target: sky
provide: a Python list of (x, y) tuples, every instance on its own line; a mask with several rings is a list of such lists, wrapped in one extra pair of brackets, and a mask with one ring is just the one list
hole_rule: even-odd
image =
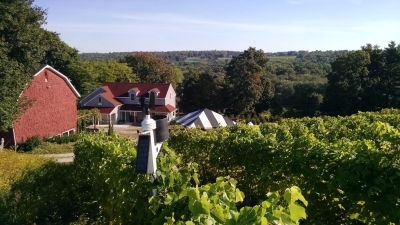
[(394, 0), (210, 0), (35, 0), (34, 4), (48, 10), (47, 23), (43, 28), (59, 33), (63, 41), (82, 52), (98, 52), (161, 51), (200, 50), (223, 50), (242, 51), (251, 46), (269, 52), (308, 50), (355, 50), (368, 43), (386, 47), (391, 40), (400, 42), (400, 0)]

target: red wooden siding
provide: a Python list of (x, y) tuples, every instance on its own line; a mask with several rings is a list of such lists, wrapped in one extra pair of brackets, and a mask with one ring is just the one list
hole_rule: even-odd
[(29, 99), (34, 99), (33, 105), (21, 116), (20, 120), (14, 123), (15, 137), (17, 143), (27, 139), (27, 138), (38, 134), (41, 137), (50, 137), (68, 130), (73, 129), (77, 130), (77, 115), (76, 96), (66, 82), (66, 81), (54, 73), (49, 69), (46, 68), (34, 77), (29, 87), (23, 92), (22, 96), (25, 96)]

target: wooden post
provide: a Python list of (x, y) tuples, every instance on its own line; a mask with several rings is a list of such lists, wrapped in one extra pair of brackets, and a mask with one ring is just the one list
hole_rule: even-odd
[(0, 148), (0, 152), (3, 151), (4, 145), (4, 138), (1, 138)]

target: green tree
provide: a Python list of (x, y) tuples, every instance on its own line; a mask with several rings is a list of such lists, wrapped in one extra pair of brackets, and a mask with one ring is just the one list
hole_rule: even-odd
[(86, 124), (91, 123), (93, 123), (94, 129), (96, 129), (96, 125), (98, 120), (101, 119), (101, 115), (102, 116), (98, 108), (92, 108), (94, 109), (86, 110), (78, 110), (78, 124), (80, 124), (82, 125), (81, 129), (82, 127), (81, 131), (86, 129)]
[(383, 85), (385, 100), (385, 107), (389, 107), (400, 106), (399, 98), (400, 96), (399, 90), (400, 80), (400, 45), (396, 45), (395, 41), (391, 41), (388, 46), (384, 49), (383, 54), (385, 58), (385, 62), (383, 82), (382, 87)]
[(167, 66), (164, 61), (160, 58), (152, 54), (139, 52), (139, 53), (134, 54), (123, 57), (125, 58), (120, 62), (126, 62), (132, 69), (133, 73), (135, 73), (139, 79), (140, 82), (151, 83), (171, 83), (175, 88), (177, 84), (174, 75), (174, 70)]
[(356, 112), (362, 108), (362, 97), (366, 82), (368, 78), (368, 71), (367, 67), (370, 63), (370, 55), (364, 51), (357, 51), (343, 56), (338, 57), (331, 65), (332, 69), (332, 72), (328, 74), (328, 84), (325, 96), (324, 109), (327, 114), (334, 115), (348, 115)]
[(173, 72), (174, 85), (178, 86), (183, 82), (184, 78), (183, 72), (177, 67), (173, 67), (171, 68)]
[(44, 31), (45, 33), (44, 44), (46, 48), (45, 54), (42, 60), (41, 59), (41, 64), (46, 64), (51, 66), (67, 76), (71, 76), (70, 66), (81, 60), (78, 54), (78, 50), (71, 47), (61, 40), (57, 33), (48, 31)]
[(125, 63), (120, 63), (114, 60), (110, 60), (108, 61), (79, 61), (71, 65), (69, 70), (70, 76), (73, 82), (81, 93), (84, 94), (88, 93), (89, 90), (94, 90), (98, 88), (103, 82), (133, 82), (137, 81), (136, 75), (132, 73), (132, 69)]
[(369, 111), (375, 111), (381, 108), (384, 108), (386, 104), (386, 100), (384, 96), (385, 89), (385, 85), (386, 81), (384, 81), (384, 77), (385, 59), (383, 52), (378, 45), (373, 46), (370, 44), (361, 47), (361, 49), (369, 54), (370, 58), (370, 63), (367, 67), (369, 72), (368, 79), (366, 82), (365, 89), (362, 98), (363, 101), (362, 110)]
[[(270, 88), (265, 88), (265, 86), (268, 82), (269, 78), (266, 72), (266, 68), (269, 61), (262, 50), (257, 50), (251, 47), (243, 53), (232, 59), (226, 68), (226, 82), (229, 86), (226, 95), (229, 96), (228, 106), (230, 113), (237, 115), (253, 112), (255, 106), (260, 100), (262, 96), (273, 96), (273, 93)], [(263, 91), (266, 90), (266, 93)]]
[(321, 93), (320, 86), (316, 83), (299, 83), (294, 86), (295, 91), (293, 104), (293, 108), (298, 112), (299, 116), (315, 116), (321, 105), (323, 101), (323, 97)]
[(27, 99), (19, 99), (19, 96), (32, 77), (32, 72), (38, 68), (40, 62), (43, 58), (47, 47), (43, 44), (45, 39), (46, 33), (41, 27), (45, 22), (46, 11), (37, 6), (33, 6), (33, 0), (3, 0), (0, 4), (0, 10), (1, 14), (0, 19), (0, 119), (0, 130), (4, 131), (11, 127), (13, 123), (24, 110), (30, 105), (31, 101)]
[(183, 91), (182, 91), (179, 103), (179, 109), (187, 113), (201, 109), (208, 108), (215, 111), (223, 111), (224, 107), (224, 98), (223, 94), (224, 82), (224, 74), (220, 73), (214, 73), (211, 71), (200, 73), (193, 73), (183, 84)]

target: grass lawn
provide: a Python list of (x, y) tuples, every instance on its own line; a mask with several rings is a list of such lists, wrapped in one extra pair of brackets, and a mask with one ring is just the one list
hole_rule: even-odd
[(36, 148), (31, 152), (28, 153), (33, 154), (57, 154), (72, 153), (74, 149), (73, 150), (73, 145), (74, 143), (72, 142), (64, 144), (60, 144), (47, 142), (43, 142), (41, 145)]
[(26, 171), (33, 170), (37, 168), (50, 161), (51, 159), (46, 158), (36, 155), (16, 153), (15, 151), (9, 150), (5, 150), (0, 153), (0, 196), (8, 192), (12, 184), (16, 181), (21, 178)]

